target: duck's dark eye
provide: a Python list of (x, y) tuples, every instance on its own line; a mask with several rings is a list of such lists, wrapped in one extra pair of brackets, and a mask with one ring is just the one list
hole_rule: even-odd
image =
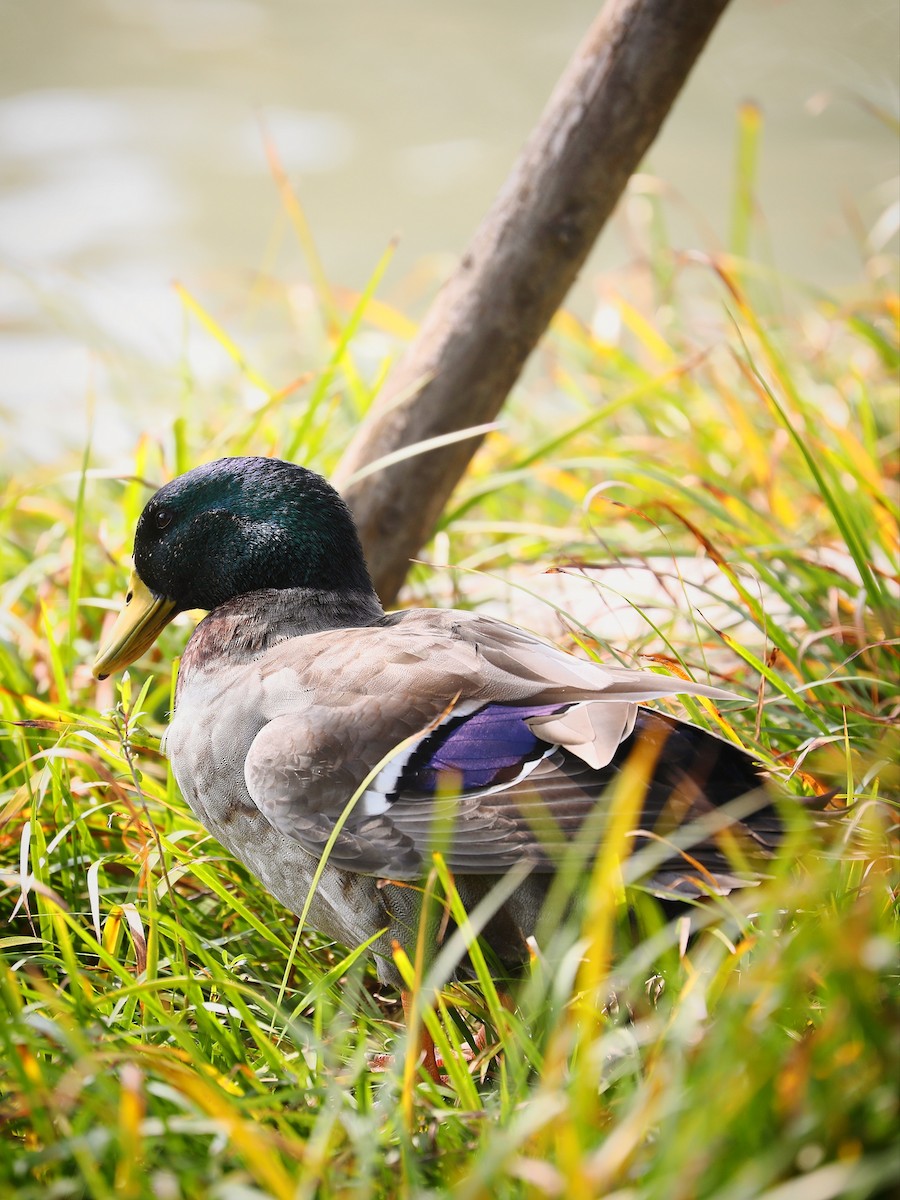
[(169, 526), (172, 520), (172, 514), (170, 510), (162, 508), (155, 513), (155, 522), (156, 528), (161, 530)]

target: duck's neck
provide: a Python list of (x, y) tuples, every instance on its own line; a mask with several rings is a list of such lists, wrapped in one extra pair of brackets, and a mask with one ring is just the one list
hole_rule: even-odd
[(192, 671), (206, 668), (225, 656), (230, 664), (250, 660), (276, 643), (295, 637), (329, 630), (372, 625), (386, 615), (377, 597), (373, 591), (330, 591), (302, 588), (266, 589), (239, 596), (219, 606), (200, 622), (189, 640), (182, 659), (180, 673), (181, 678)]

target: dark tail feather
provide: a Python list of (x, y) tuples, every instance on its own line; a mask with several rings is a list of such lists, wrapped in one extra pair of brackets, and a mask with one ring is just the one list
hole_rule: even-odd
[(650, 736), (661, 744), (642, 810), (641, 829), (632, 870), (639, 874), (643, 861), (654, 864), (645, 877), (653, 890), (669, 896), (687, 897), (726, 892), (755, 883), (765, 872), (765, 865), (784, 836), (784, 822), (778, 808), (778, 798), (763, 769), (744, 750), (706, 730), (653, 711), (641, 709), (634, 731), (617, 756), (620, 766), (636, 741)]

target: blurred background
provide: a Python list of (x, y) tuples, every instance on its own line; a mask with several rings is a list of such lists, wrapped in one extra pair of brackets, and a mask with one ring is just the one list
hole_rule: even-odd
[[(135, 433), (175, 411), (187, 376), (209, 388), (231, 365), (215, 339), (192, 336), (172, 280), (179, 279), (281, 384), (316, 365), (316, 349), (305, 328), (314, 302), (306, 260), (287, 218), (266, 158), (265, 137), (275, 146), (308, 219), (328, 280), (351, 291), (362, 289), (393, 235), (399, 248), (378, 294), (412, 317), (420, 314), (488, 207), (559, 74), (598, 10), (597, 0), (457, 0), (452, 4), (411, 0), (26, 0), (3, 0), (0, 11), (0, 462), (6, 471), (53, 460), (84, 443), (90, 406), (95, 409), (94, 462), (112, 466), (130, 451)], [(736, 149), (736, 113), (743, 100), (757, 101), (764, 118), (757, 182), (763, 255), (778, 271), (838, 296), (861, 279), (864, 264), (897, 243), (897, 82), (900, 6), (889, 0), (733, 0), (632, 190), (665, 192), (672, 244), (715, 250), (727, 239)], [(608, 227), (570, 302), (582, 319), (595, 320), (608, 278), (627, 267), (635, 248), (621, 219)]]

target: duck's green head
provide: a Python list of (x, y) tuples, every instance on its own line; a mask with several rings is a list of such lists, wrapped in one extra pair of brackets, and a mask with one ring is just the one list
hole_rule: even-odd
[(303, 587), (330, 591), (371, 590), (371, 584), (352, 516), (337, 492), (320, 476), (300, 466), (279, 460), (254, 457), (233, 457), (203, 465), (170, 482), (154, 494), (142, 512), (135, 534), (134, 567), (125, 606), (93, 666), (94, 675), (100, 679), (140, 657), (175, 614), (188, 609), (212, 610), (236, 596), (263, 589)]

